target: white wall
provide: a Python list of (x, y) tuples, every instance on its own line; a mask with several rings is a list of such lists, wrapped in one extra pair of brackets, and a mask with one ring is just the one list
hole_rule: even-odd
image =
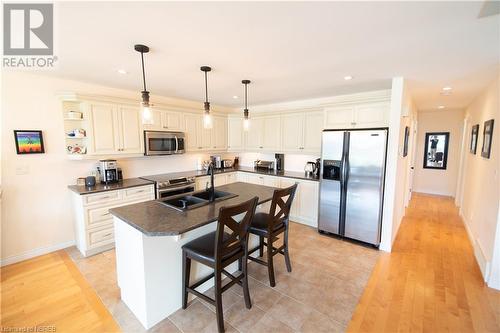
[[(460, 151), (462, 139), (464, 116), (463, 110), (434, 110), (430, 111), (418, 111), (418, 125), (417, 152), (415, 165), (414, 186), (414, 191), (432, 194), (450, 196), (455, 197), (456, 191), (460, 158)], [(447, 166), (447, 170), (429, 169), (423, 168), (423, 160), (425, 145), (425, 132), (450, 132)]]
[(391, 107), (389, 125), (389, 133), (387, 153), (386, 174), (386, 181), (384, 197), (383, 216), (381, 240), (380, 249), (385, 251), (390, 252), (402, 219), (405, 213), (405, 199), (409, 184), (407, 180), (408, 170), (410, 166), (410, 154), (403, 158), (402, 154), (404, 142), (405, 127), (410, 125), (416, 111), (409, 93), (406, 86), (403, 78), (397, 77), (392, 80)]
[[(2, 150), (1, 174), (2, 178), (2, 198), (1, 227), (2, 241), (1, 252), (2, 264), (71, 245), (74, 241), (72, 209), (67, 185), (76, 183), (76, 177), (87, 176), (97, 161), (71, 161), (66, 158), (61, 102), (55, 93), (64, 91), (139, 99), (139, 92), (127, 91), (73, 81), (19, 72), (5, 72), (2, 78), (2, 110), (1, 114)], [(198, 156), (206, 159), (207, 155), (185, 154), (180, 156), (156, 157), (147, 157), (118, 160), (126, 178), (160, 173), (191, 170), (195, 169)], [(43, 133), (46, 153), (33, 155), (17, 155), (15, 150), (13, 129), (41, 129)], [(153, 96), (151, 100), (181, 107), (200, 108), (200, 103)]]
[[(464, 163), (463, 195), (460, 210), (473, 245), (476, 257), (484, 277), (489, 286), (500, 289), (500, 225), (499, 218), (500, 182), (498, 174), (499, 164), (500, 108), (500, 76), (479, 96), (472, 102), (465, 112), (467, 123), (467, 136)], [(484, 120), (495, 119), (491, 156), (489, 159), (481, 157), (481, 149), (483, 142), (482, 134), (484, 127)], [(476, 155), (469, 153), (469, 147), (471, 127), (476, 124), (480, 125), (477, 151)]]

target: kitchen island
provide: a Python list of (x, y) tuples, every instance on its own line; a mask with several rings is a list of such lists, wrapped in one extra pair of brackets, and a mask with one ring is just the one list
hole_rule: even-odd
[[(121, 290), (121, 298), (147, 330), (180, 308), (182, 304), (182, 245), (192, 240), (215, 230), (220, 207), (238, 204), (257, 196), (259, 200), (258, 210), (267, 210), (275, 188), (266, 186), (238, 182), (215, 188), (219, 190), (237, 195), (228, 199), (213, 202), (191, 210), (179, 211), (167, 206), (158, 200), (149, 201), (115, 208), (110, 210), (114, 220), (117, 273), (117, 283)], [(193, 261), (191, 271), (191, 281), (195, 281), (209, 274), (211, 269)], [(199, 287), (198, 290), (203, 291), (213, 286), (213, 278)], [(237, 262), (227, 268), (229, 272), (237, 271)], [(251, 235), (250, 246), (254, 246), (259, 242)]]

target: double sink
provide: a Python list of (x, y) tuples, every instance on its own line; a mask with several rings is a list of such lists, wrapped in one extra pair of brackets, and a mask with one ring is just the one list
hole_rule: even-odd
[[(210, 198), (210, 191), (205, 190), (203, 191), (195, 192), (188, 194), (180, 195), (167, 199), (160, 201), (165, 205), (176, 210), (180, 211), (184, 211), (193, 209), (201, 207), (207, 205), (211, 203)], [(225, 200), (238, 196), (235, 194), (218, 190), (214, 190), (214, 202)]]

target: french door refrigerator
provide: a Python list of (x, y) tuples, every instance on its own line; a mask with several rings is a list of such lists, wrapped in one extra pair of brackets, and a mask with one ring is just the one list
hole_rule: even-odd
[(362, 129), (358, 130), (324, 130), (322, 136), (322, 152), (320, 176), (320, 200), (318, 228), (320, 232), (327, 232), (374, 245), (379, 247), (382, 216), (387, 139), (387, 129)]

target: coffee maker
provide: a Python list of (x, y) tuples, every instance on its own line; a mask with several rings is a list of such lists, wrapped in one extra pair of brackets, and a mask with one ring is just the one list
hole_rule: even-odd
[(275, 167), (277, 172), (281, 172), (284, 171), (284, 163), (285, 157), (284, 159), (284, 154), (275, 153)]
[(118, 170), (117, 161), (108, 159), (109, 160), (101, 160), (99, 161), (101, 177), (101, 183), (107, 184), (111, 183), (115, 183), (119, 181), (119, 174)]

